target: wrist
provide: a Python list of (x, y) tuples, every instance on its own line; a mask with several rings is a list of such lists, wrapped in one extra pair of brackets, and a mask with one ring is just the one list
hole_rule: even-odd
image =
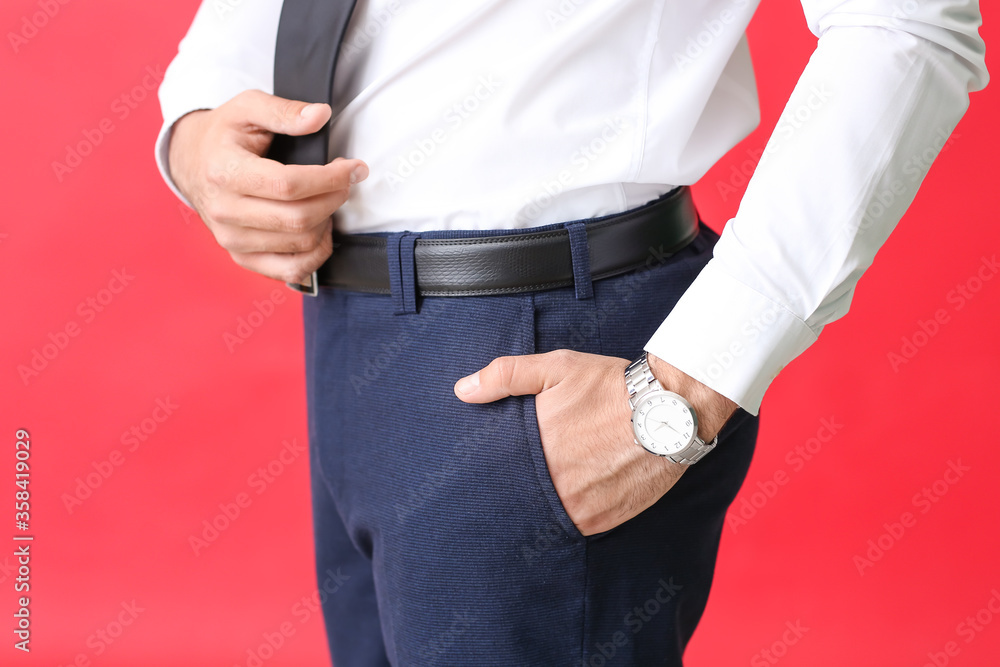
[(190, 183), (189, 172), (197, 164), (193, 157), (198, 148), (201, 129), (200, 125), (208, 111), (200, 109), (188, 113), (176, 120), (171, 128), (168, 142), (166, 167), (169, 176), (177, 188), (190, 202), (194, 202), (192, 189)]
[(653, 376), (665, 389), (681, 395), (691, 403), (698, 418), (698, 437), (708, 443), (715, 438), (726, 422), (739, 407), (736, 403), (654, 355), (648, 353), (647, 358)]

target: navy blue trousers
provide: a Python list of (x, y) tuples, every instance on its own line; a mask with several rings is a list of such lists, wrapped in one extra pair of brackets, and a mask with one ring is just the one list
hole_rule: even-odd
[(652, 251), (648, 268), (586, 285), (526, 294), (480, 297), (415, 298), (412, 287), (412, 245), (405, 234), (390, 237), (401, 267), (395, 265), (393, 297), (324, 289), (316, 299), (304, 299), (311, 468), (317, 568), (330, 647), (335, 667), (416, 666), (546, 666), (677, 665), (706, 606), (725, 513), (746, 476), (756, 438), (757, 420), (741, 410), (725, 427), (718, 447), (650, 509), (611, 531), (587, 538), (579, 533), (561, 505), (548, 472), (537, 428), (533, 396), (508, 398), (488, 405), (464, 404), (453, 395), (453, 383), (499, 356), (538, 353), (562, 348), (633, 359), (709, 258), (717, 236), (704, 226), (697, 240), (669, 260)]

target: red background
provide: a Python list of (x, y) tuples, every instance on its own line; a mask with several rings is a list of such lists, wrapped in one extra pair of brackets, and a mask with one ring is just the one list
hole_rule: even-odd
[[(143, 89), (143, 77), (168, 65), (198, 2), (68, 2), (17, 50), (8, 41), (39, 8), (38, 0), (6, 0), (0, 9), (4, 145), (0, 259), (7, 287), (0, 294), (4, 322), (0, 382), (0, 534), (13, 535), (14, 451), (17, 427), (32, 433), (31, 656), (13, 650), (13, 543), (0, 547), (0, 662), (45, 665), (238, 665), (283, 623), (294, 632), (264, 665), (326, 665), (322, 621), (295, 604), (314, 592), (306, 457), (291, 460), (263, 489), (250, 475), (278, 457), (285, 441), (306, 442), (299, 296), (291, 294), (231, 353), (225, 339), (277, 285), (235, 267), (197, 218), (178, 204), (157, 175), (151, 149), (161, 120), (155, 95)], [(849, 317), (829, 327), (817, 345), (780, 375), (766, 399), (758, 455), (731, 518), (745, 502), (759, 505), (745, 524), (726, 526), (712, 601), (688, 653), (688, 665), (770, 664), (759, 651), (771, 647), (784, 665), (923, 665), (937, 652), (938, 664), (995, 665), (1000, 657), (1000, 617), (970, 634), (958, 626), (999, 591), (995, 427), (1000, 279), (987, 281), (961, 309), (947, 295), (970, 279), (1000, 246), (996, 186), (998, 88), (977, 94), (953, 141), (934, 166), (912, 209), (862, 281)], [(814, 44), (794, 0), (765, 0), (750, 33), (761, 90), (763, 121), (760, 130), (731, 152), (697, 187), (700, 209), (716, 229), (735, 212), (740, 193), (720, 195), (720, 186), (764, 141)], [(252, 500), (217, 538), (196, 555), (188, 540), (242, 492)], [(942, 308), (948, 319), (908, 363), (893, 369), (887, 358)], [(18, 370), (71, 322), (80, 327), (39, 374), (23, 382)], [(70, 512), (63, 499), (116, 451), (122, 463)], [(51, 166), (104, 121), (100, 142), (71, 172), (57, 175)], [(821, 433), (824, 418), (843, 426), (800, 468), (785, 456)], [(969, 468), (955, 484), (939, 483), (933, 504), (915, 504), (913, 497), (943, 478), (951, 460)], [(118, 634), (115, 621), (132, 601), (142, 611), (108, 644), (97, 631)], [(881, 538), (888, 549), (861, 574), (855, 560)], [(906, 511), (916, 519), (897, 539), (882, 535)], [(148, 433), (132, 452), (121, 435), (145, 422)], [(101, 292), (121, 269), (134, 277), (120, 293)], [(163, 423), (151, 422), (159, 398), (177, 405)], [(784, 644), (787, 622), (809, 629), (793, 644)], [(86, 299), (112, 296), (99, 312), (87, 312)], [(786, 484), (752, 495), (782, 470)], [(942, 654), (951, 640), (957, 655)]]

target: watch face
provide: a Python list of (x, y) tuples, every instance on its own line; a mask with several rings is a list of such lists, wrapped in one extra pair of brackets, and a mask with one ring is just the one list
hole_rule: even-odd
[(697, 422), (693, 411), (689, 403), (679, 395), (665, 391), (654, 391), (642, 399), (633, 410), (632, 424), (636, 439), (642, 446), (653, 453), (663, 456), (675, 455), (692, 443), (697, 429)]

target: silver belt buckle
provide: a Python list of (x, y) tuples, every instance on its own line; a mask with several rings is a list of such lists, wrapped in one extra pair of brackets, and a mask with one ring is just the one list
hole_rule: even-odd
[(318, 276), (316, 270), (302, 283), (286, 283), (286, 286), (295, 291), (306, 295), (314, 297), (318, 296)]

